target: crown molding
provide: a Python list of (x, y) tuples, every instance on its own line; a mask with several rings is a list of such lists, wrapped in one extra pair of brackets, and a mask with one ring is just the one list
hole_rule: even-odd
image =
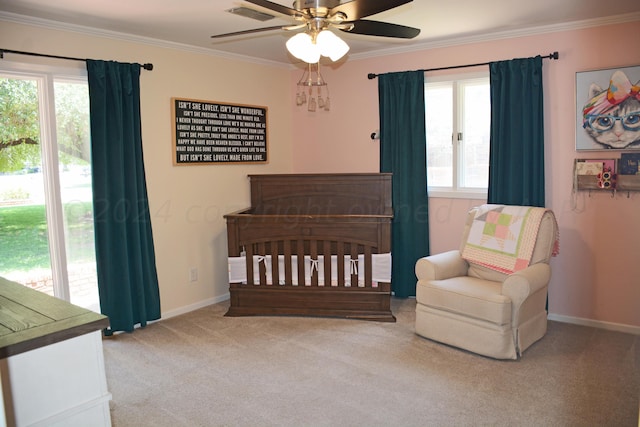
[(475, 43), (530, 36), (589, 28), (594, 27), (638, 21), (640, 21), (640, 11), (631, 13), (600, 18), (525, 28), (475, 35), (444, 39), (405, 46), (382, 49), (358, 54), (350, 55), (348, 59), (353, 60), (364, 59), (425, 50), (463, 45)]
[(0, 11), (0, 20), (39, 27), (47, 29), (73, 32), (85, 35), (94, 36), (120, 41), (133, 42), (156, 47), (172, 49), (192, 53), (214, 56), (222, 58), (278, 67), (288, 67), (290, 64), (221, 51), (217, 50), (152, 38), (125, 33), (66, 23), (7, 12)]
[[(526, 28), (437, 40), (405, 46), (388, 48), (357, 54), (349, 55), (349, 60), (357, 60), (453, 46), (551, 33), (638, 21), (640, 21), (640, 12), (631, 13), (600, 18)], [(253, 57), (185, 44), (113, 31), (60, 22), (0, 11), (0, 20), (16, 23), (30, 25), (49, 29), (67, 31), (117, 40), (137, 43), (187, 52), (213, 56), (263, 65), (290, 68), (296, 68), (293, 64)]]

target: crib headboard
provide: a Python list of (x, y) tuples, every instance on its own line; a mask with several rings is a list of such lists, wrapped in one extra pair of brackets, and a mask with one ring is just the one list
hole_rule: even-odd
[(392, 215), (391, 185), (392, 173), (350, 173), (348, 174), (285, 174), (249, 175), (251, 194), (251, 213), (262, 215), (365, 215)]

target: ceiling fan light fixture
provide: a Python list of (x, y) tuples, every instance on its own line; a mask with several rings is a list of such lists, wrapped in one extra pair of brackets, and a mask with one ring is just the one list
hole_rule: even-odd
[(312, 37), (306, 33), (298, 33), (289, 39), (286, 43), (287, 50), (295, 57), (307, 63), (317, 63), (320, 58), (320, 50), (317, 44), (313, 43)]
[(328, 57), (334, 62), (340, 59), (348, 52), (350, 48), (347, 43), (332, 32), (328, 30), (323, 30), (316, 36), (316, 44), (318, 45), (321, 55)]
[(318, 62), (321, 56), (329, 57), (334, 62), (342, 58), (350, 49), (347, 43), (345, 42), (331, 31), (324, 29), (317, 34), (314, 43), (313, 36), (305, 32), (294, 35), (286, 42), (286, 46), (289, 52), (295, 57), (307, 63), (313, 64)]

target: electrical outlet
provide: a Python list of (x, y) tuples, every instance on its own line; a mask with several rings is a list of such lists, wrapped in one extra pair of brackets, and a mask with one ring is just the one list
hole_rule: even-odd
[(198, 279), (198, 269), (195, 267), (191, 267), (189, 273), (189, 280), (192, 282), (196, 282)]

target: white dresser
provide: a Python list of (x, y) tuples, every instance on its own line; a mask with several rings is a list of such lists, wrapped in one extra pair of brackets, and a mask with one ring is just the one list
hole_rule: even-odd
[(109, 405), (112, 395), (108, 392), (104, 365), (101, 330), (108, 326), (107, 317), (0, 278), (0, 374), (3, 406), (0, 410), (0, 426), (111, 426)]

